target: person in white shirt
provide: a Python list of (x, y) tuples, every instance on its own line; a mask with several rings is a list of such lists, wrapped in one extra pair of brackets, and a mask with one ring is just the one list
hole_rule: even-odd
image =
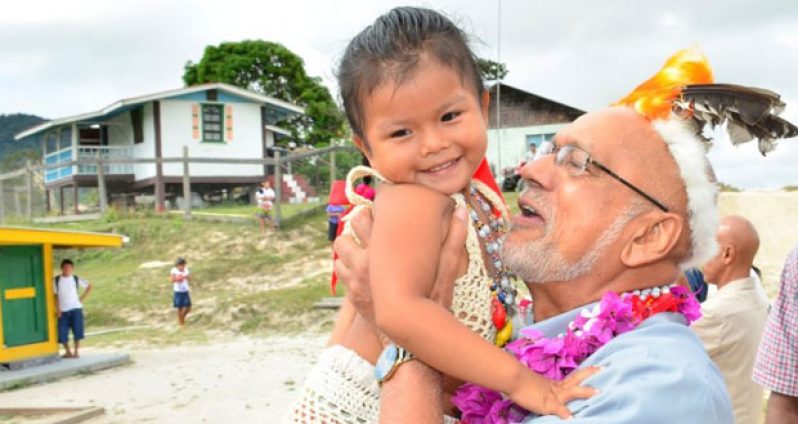
[(271, 212), (276, 195), (271, 185), (270, 181), (266, 180), (261, 184), (261, 188), (258, 189), (256, 193), (256, 199), (259, 209), (256, 215), (259, 219), (260, 229), (262, 233), (265, 233), (266, 227), (266, 221), (269, 221), (269, 225), (274, 229), (274, 222), (271, 216)]
[(729, 216), (722, 219), (716, 236), (720, 250), (703, 268), (704, 279), (717, 287), (717, 293), (709, 296), (702, 306), (702, 318), (691, 326), (701, 339), (708, 354), (722, 372), (733, 405), (735, 424), (755, 424), (760, 422), (763, 389), (752, 380), (752, 372), (757, 351), (768, 313), (768, 302), (757, 278), (752, 275), (753, 261), (759, 247), (759, 239), (756, 229), (747, 219), (737, 216)]
[(191, 300), (189, 290), (190, 272), (186, 264), (186, 260), (181, 257), (176, 260), (175, 267), (170, 270), (170, 281), (173, 285), (173, 290), (174, 294), (173, 301), (173, 305), (177, 310), (177, 318), (179, 326), (182, 327), (185, 325), (186, 316), (191, 312)]
[[(54, 278), (54, 288), (56, 312), (58, 320), (58, 342), (64, 346), (65, 350), (64, 358), (79, 358), (79, 343), (84, 337), (84, 320), (82, 308), (82, 303), (91, 291), (91, 285), (88, 281), (81, 279), (74, 274), (74, 263), (69, 259), (64, 259), (61, 264), (62, 274)], [(70, 349), (68, 341), (70, 328), (73, 334), (74, 352)], [(79, 294), (79, 288), (83, 288), (83, 294)]]

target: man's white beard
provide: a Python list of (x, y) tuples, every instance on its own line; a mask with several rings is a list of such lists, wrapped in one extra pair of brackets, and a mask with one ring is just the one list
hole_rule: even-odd
[(521, 246), (513, 249), (504, 244), (501, 252), (503, 261), (510, 271), (527, 283), (540, 283), (570, 281), (581, 277), (593, 270), (596, 263), (606, 252), (609, 246), (617, 240), (623, 230), (630, 221), (640, 214), (641, 206), (633, 204), (626, 210), (605, 230), (601, 234), (584, 256), (574, 262), (569, 261), (558, 249), (555, 240), (545, 237), (554, 229), (554, 222), (548, 220), (544, 237), (540, 239), (528, 241)]

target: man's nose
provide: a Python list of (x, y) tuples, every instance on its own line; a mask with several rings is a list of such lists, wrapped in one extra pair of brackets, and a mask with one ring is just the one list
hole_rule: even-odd
[(451, 143), (446, 135), (439, 131), (427, 131), (422, 140), (422, 155), (428, 155), (437, 153), (449, 147)]
[(554, 162), (554, 155), (546, 155), (527, 162), (519, 171), (519, 175), (531, 186), (536, 186), (545, 189), (549, 189), (553, 186), (557, 172)]

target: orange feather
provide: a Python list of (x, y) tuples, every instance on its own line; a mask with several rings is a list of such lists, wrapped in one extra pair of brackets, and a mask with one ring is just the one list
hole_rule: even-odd
[(632, 107), (640, 114), (651, 119), (666, 119), (672, 109), (673, 101), (679, 97), (684, 86), (695, 84), (710, 84), (714, 81), (711, 68), (706, 57), (696, 49), (682, 49), (669, 58), (661, 70), (648, 80), (638, 86), (629, 94), (614, 104)]

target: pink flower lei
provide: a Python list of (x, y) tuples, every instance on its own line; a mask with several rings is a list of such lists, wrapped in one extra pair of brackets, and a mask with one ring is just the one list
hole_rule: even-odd
[[(673, 312), (683, 314), (689, 325), (700, 317), (700, 307), (693, 294), (685, 287), (673, 285), (618, 295), (613, 292), (606, 292), (600, 302), (591, 310), (584, 309), (568, 326), (566, 332), (552, 338), (547, 338), (538, 330), (529, 328), (521, 331), (519, 339), (507, 344), (506, 349), (528, 368), (541, 375), (552, 380), (562, 380), (591, 355), (618, 335), (631, 331), (647, 318), (662, 312)], [(499, 393), (473, 384), (464, 384), (452, 398), (452, 403), (460, 409), (462, 422), (468, 424), (479, 424), (519, 422), (529, 413)]]

